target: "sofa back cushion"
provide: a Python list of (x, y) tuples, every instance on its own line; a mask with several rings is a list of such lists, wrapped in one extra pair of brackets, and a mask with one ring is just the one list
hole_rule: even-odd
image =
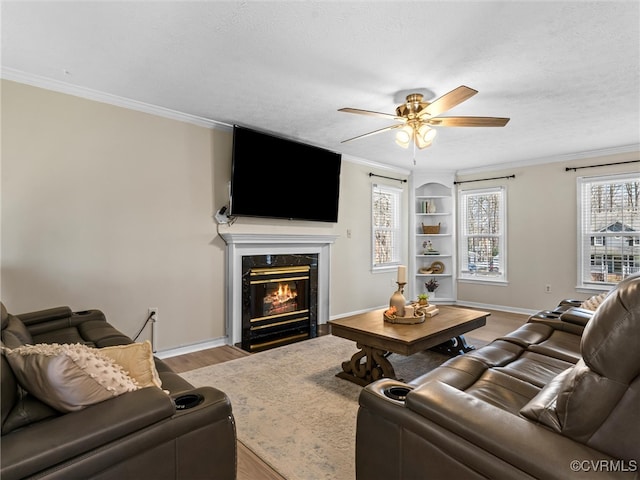
[(5, 315), (4, 304), (2, 307), (3, 311), (2, 332), (2, 343), (9, 348), (15, 348), (27, 344), (33, 344), (32, 336), (22, 321), (16, 316), (9, 314)]

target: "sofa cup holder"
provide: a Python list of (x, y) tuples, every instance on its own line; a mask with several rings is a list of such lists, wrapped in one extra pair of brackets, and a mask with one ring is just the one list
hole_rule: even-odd
[(413, 388), (405, 385), (397, 385), (395, 386), (388, 387), (383, 390), (384, 395), (389, 398), (396, 401), (403, 402), (405, 401), (408, 394)]
[(174, 399), (174, 403), (177, 410), (184, 410), (192, 408), (200, 404), (205, 398), (200, 394), (187, 394), (185, 395), (181, 395)]

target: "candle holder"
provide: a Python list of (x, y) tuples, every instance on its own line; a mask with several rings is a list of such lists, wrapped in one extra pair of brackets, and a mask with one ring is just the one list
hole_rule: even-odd
[(405, 283), (396, 282), (398, 286), (398, 288), (391, 297), (389, 305), (396, 308), (396, 315), (400, 317), (405, 317), (405, 310), (406, 300), (403, 294)]

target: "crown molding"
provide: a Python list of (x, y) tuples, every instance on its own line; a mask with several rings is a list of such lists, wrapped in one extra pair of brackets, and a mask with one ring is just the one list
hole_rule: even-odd
[(562, 154), (546, 157), (534, 158), (521, 161), (510, 162), (502, 164), (494, 164), (477, 168), (460, 170), (455, 173), (460, 176), (479, 173), (492, 172), (520, 167), (539, 165), (545, 164), (587, 159), (605, 156), (628, 153), (640, 152), (640, 144), (628, 145), (603, 149), (579, 152), (567, 154)]
[(24, 72), (15, 69), (3, 67), (0, 71), (0, 78), (37, 87), (120, 107), (192, 124), (208, 128), (231, 130), (232, 125), (158, 106), (122, 97), (75, 85), (69, 83)]

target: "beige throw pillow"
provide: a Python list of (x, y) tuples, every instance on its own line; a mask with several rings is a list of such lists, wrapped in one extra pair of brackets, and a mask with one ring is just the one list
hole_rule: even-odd
[(595, 311), (602, 302), (605, 299), (609, 292), (605, 292), (600, 294), (592, 296), (581, 304), (580, 307), (586, 309), (590, 310)]
[(79, 344), (55, 344), (45, 344), (27, 345), (13, 349), (3, 348), (4, 353), (18, 381), (23, 388), (41, 401), (55, 409), (64, 412), (76, 411), (130, 391), (138, 390), (138, 384), (124, 372), (122, 367), (108, 358), (95, 354), (95, 349)]
[(129, 376), (136, 380), (140, 388), (151, 386), (162, 387), (161, 380), (155, 366), (151, 342), (147, 340), (142, 343), (136, 343), (107, 347), (96, 349), (98, 354), (108, 357), (121, 366), (127, 372)]

